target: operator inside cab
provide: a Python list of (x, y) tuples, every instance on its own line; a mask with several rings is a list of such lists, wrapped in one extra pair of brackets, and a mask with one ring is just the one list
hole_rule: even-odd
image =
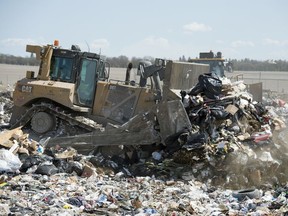
[(51, 80), (58, 80), (67, 82), (71, 82), (72, 77), (72, 73), (73, 59), (71, 58), (53, 57), (52, 56), (50, 72), (50, 76)]

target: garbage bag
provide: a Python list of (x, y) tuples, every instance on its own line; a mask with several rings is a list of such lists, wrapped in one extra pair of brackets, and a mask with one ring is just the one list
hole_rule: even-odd
[(18, 157), (18, 156), (9, 151), (10, 150), (4, 149), (0, 149), (0, 172), (13, 172), (17, 171), (21, 167), (22, 163)]
[(44, 161), (40, 156), (36, 155), (33, 155), (26, 157), (21, 166), (20, 170), (21, 172), (25, 172), (31, 167), (35, 165), (38, 165)]
[(8, 163), (6, 163), (8, 162), (4, 160), (0, 160), (0, 172), (12, 172), (12, 171)]
[(261, 116), (267, 113), (268, 111), (262, 103), (258, 103), (254, 105), (255, 109), (257, 110), (257, 114)]
[(206, 134), (204, 133), (194, 133), (196, 134), (191, 134), (188, 138), (187, 143), (205, 143), (207, 142), (207, 138), (208, 138)]
[(207, 75), (201, 75), (200, 74), (199, 79), (200, 84), (204, 90), (205, 95), (209, 98), (212, 99), (216, 99), (219, 94), (220, 96), (222, 89), (222, 82), (220, 79)]
[[(187, 141), (187, 135), (185, 134), (188, 134), (188, 129), (184, 129), (174, 134), (172, 134), (165, 139), (165, 141), (164, 141), (167, 147), (167, 150), (170, 154), (179, 150), (180, 148), (181, 150), (181, 144), (186, 143)], [(181, 143), (178, 142), (180, 141)], [(184, 135), (186, 136), (183, 136)]]
[(66, 170), (67, 173), (71, 173), (74, 172), (79, 176), (81, 176), (83, 172), (83, 166), (80, 162), (76, 161), (72, 161), (70, 162), (69, 163), (69, 164)]
[(79, 207), (83, 205), (82, 199), (79, 197), (70, 197), (67, 202), (72, 205), (75, 206)]
[(192, 135), (188, 136), (187, 143), (182, 147), (188, 150), (199, 149), (204, 148), (205, 143), (207, 143), (207, 138), (208, 140), (207, 134), (203, 133), (198, 133), (194, 134), (190, 134)]
[(201, 84), (199, 82), (190, 90), (189, 95), (194, 95), (195, 96), (203, 92), (204, 90)]
[(70, 169), (69, 163), (70, 162), (68, 162), (64, 159), (59, 159), (57, 158), (53, 160), (53, 164), (57, 167), (59, 173), (63, 173), (67, 172), (68, 173), (70, 172), (69, 167)]
[(218, 107), (220, 108), (211, 109), (210, 112), (211, 110), (211, 115), (213, 116), (218, 120), (223, 120), (227, 118), (229, 114), (227, 111), (225, 111), (223, 107)]
[(220, 94), (221, 94), (222, 88), (222, 81), (219, 79), (210, 75), (211, 74), (201, 74), (198, 78), (198, 82), (191, 90), (189, 94), (190, 95), (196, 95), (202, 92), (209, 98), (212, 99), (217, 99)]
[(56, 174), (58, 171), (58, 170), (55, 166), (54, 164), (48, 164), (44, 162), (45, 163), (40, 164), (36, 170), (35, 173), (37, 174), (48, 175), (48, 176)]

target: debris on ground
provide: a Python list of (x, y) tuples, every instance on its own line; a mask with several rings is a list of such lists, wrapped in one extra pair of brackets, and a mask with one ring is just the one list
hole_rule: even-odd
[(279, 143), (279, 133), (285, 133), (287, 118), (283, 115), (288, 109), (283, 100), (279, 104), (279, 99), (274, 101), (273, 106), (253, 101), (253, 96), (249, 94), (243, 81), (232, 82), (226, 78), (220, 79), (206, 75), (199, 76), (199, 83), (189, 91), (181, 91), (182, 99), (192, 125), (192, 130), (187, 130), (171, 136), (167, 147), (172, 155), (174, 161), (183, 164), (191, 164), (192, 168), (195, 168), (193, 175), (196, 179), (203, 181), (211, 181), (212, 184), (233, 188), (239, 187), (239, 185), (247, 187), (267, 183), (271, 183), (272, 176), (276, 184), (284, 183), (287, 179), (282, 177), (286, 172), (286, 155), (282, 152), (286, 152), (286, 148), (284, 143)]
[(77, 149), (67, 146), (56, 145), (50, 148), (45, 148), (51, 137), (44, 137), (36, 141), (24, 128), (7, 129), (12, 105), (10, 93), (1, 92), (0, 111), (1, 126), (0, 141), (0, 176), (1, 198), (0, 214), (7, 215), (107, 215), (272, 215), (288, 215), (287, 200), (287, 134), (286, 130), (288, 107), (284, 97), (279, 98), (276, 94), (265, 92), (262, 103), (256, 102), (248, 92), (243, 81), (232, 82), (226, 78), (219, 79), (206, 74), (199, 77), (199, 83), (190, 89), (181, 91), (182, 100), (191, 123), (192, 127), (167, 137), (164, 145), (147, 145), (134, 149), (124, 149), (118, 146), (118, 154), (110, 155), (99, 150), (87, 155), (79, 154)]

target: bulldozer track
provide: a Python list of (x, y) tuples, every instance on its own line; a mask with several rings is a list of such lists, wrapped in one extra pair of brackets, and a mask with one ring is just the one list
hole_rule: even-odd
[(103, 126), (90, 119), (80, 115), (76, 116), (73, 116), (70, 112), (66, 112), (68, 111), (60, 107), (49, 103), (38, 103), (40, 104), (35, 104), (30, 108), (19, 118), (16, 121), (11, 127), (11, 128), (15, 128), (17, 127), (26, 125), (32, 118), (34, 114), (38, 113), (36, 112), (44, 111), (53, 115), (57, 118), (62, 120), (68, 123), (72, 126), (77, 126), (90, 132), (97, 130), (101, 131), (105, 130)]

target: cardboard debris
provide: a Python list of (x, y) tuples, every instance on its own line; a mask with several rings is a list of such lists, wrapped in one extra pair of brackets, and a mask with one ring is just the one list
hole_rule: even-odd
[(59, 159), (71, 159), (75, 156), (77, 155), (77, 151), (76, 150), (72, 148), (69, 148), (64, 151), (56, 154), (55, 153), (55, 157)]
[(19, 128), (14, 128), (16, 129), (2, 131), (0, 134), (0, 145), (3, 147), (8, 149), (15, 154), (20, 153), (29, 155), (30, 154), (37, 154), (38, 146), (39, 148), (39, 144), (36, 140), (29, 139), (29, 134), (24, 134), (20, 126)]
[(233, 115), (238, 111), (238, 108), (234, 105), (230, 104), (225, 108), (225, 112), (226, 111)]
[(16, 129), (2, 131), (0, 134), (0, 145), (4, 147), (10, 147), (13, 145), (13, 141), (11, 144), (11, 138), (15, 138), (12, 136), (14, 136), (18, 137), (15, 135), (19, 134), (23, 134), (22, 129), (21, 131), (21, 127), (17, 127), (19, 128), (14, 128)]

